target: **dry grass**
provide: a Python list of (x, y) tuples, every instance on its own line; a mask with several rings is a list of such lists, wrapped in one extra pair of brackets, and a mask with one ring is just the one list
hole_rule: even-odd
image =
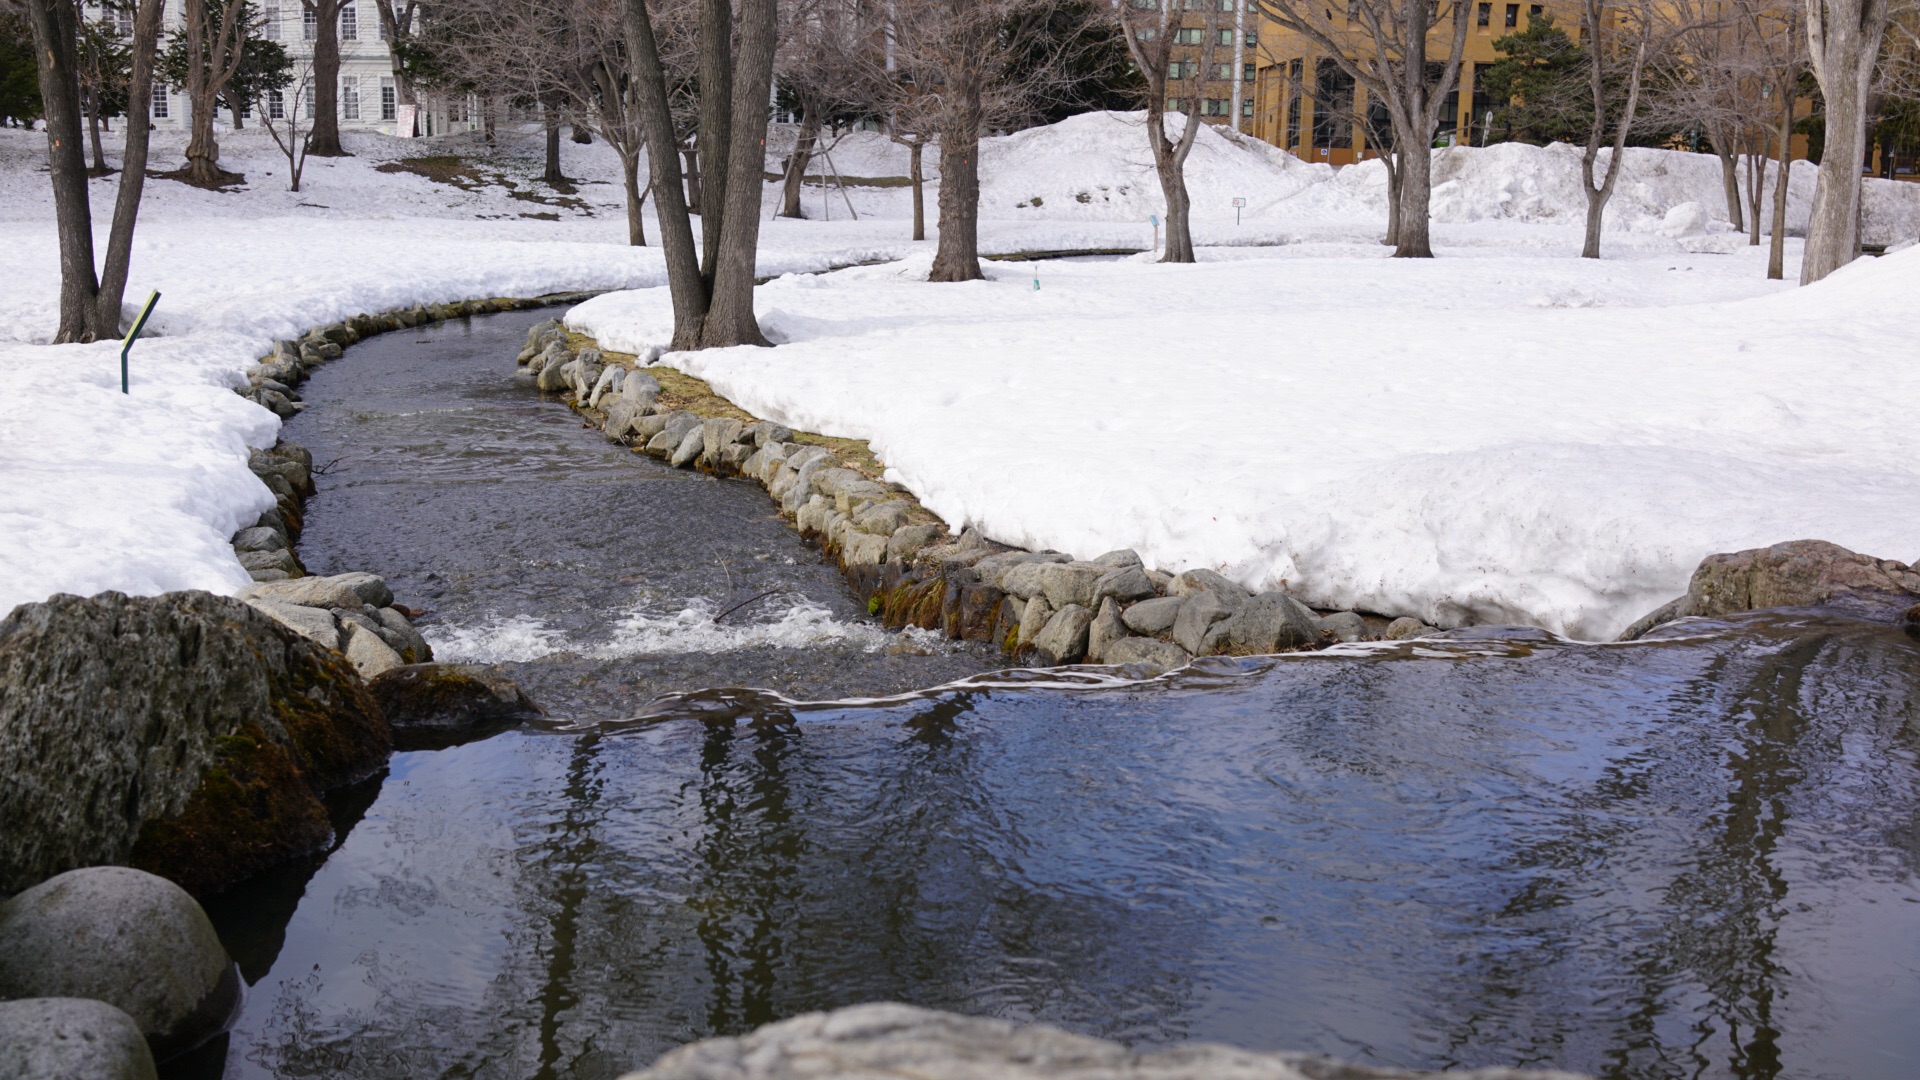
[[(705, 381), (663, 364), (656, 364), (643, 369), (661, 384), (659, 402), (673, 409), (682, 409), (706, 418), (725, 417), (752, 423), (759, 419), (718, 393)], [(792, 441), (826, 448), (847, 466), (876, 481), (882, 477), (886, 467), (873, 453), (867, 441), (832, 437), (809, 432), (795, 432)], [(635, 355), (601, 349), (603, 358), (629, 368), (640, 368)], [(569, 347), (575, 350), (600, 347), (591, 337), (569, 331)]]

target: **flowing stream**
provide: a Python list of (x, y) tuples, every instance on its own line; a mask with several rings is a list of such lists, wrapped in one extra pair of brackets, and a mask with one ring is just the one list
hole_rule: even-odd
[[(317, 374), (288, 437), (339, 463), (322, 478), (300, 553), (314, 571), (384, 571), (444, 657), (503, 663), (552, 712), (548, 722), (448, 749), (396, 754), (389, 771), (334, 800), (340, 838), (332, 853), (269, 874), (208, 905), (251, 987), (235, 1031), (176, 1076), (612, 1078), (675, 1046), (815, 1009), (885, 999), (1063, 1026), (1144, 1046), (1198, 1038), (1403, 1066), (1531, 1064), (1623, 1077), (1913, 1077), (1920, 1069), (1920, 645), (1897, 629), (1820, 613), (1774, 613), (1634, 646), (1587, 646), (1509, 630), (1253, 661), (1214, 660), (1141, 685), (1072, 673), (989, 674), (997, 655), (872, 627), (833, 571), (783, 526), (758, 488), (671, 470), (607, 443), (507, 373), (532, 314), (480, 318), (369, 340)], [(716, 612), (763, 591), (775, 594), (715, 623)]]

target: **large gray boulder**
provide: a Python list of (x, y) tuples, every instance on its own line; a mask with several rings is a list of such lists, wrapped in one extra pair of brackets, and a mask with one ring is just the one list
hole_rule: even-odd
[(1136, 633), (1151, 637), (1162, 635), (1171, 630), (1186, 602), (1183, 598), (1170, 596), (1150, 599), (1135, 604), (1125, 609), (1122, 617), (1125, 625)]
[(188, 591), (145, 599), (105, 593), (91, 599), (63, 596), (18, 607), (0, 623), (0, 818), (0, 894), (18, 892), (66, 869), (126, 862), (168, 876), (198, 894), (217, 891), (283, 859), (323, 847), (332, 831), (317, 792), (361, 778), (384, 763), (392, 747), (389, 728), (365, 686), (344, 658), (235, 599)]
[(1030, 642), (1030, 648), (1037, 658), (1050, 665), (1074, 663), (1085, 657), (1089, 627), (1095, 617), (1093, 612), (1077, 604), (1068, 604), (1052, 614), (1045, 626)]
[(230, 1025), (241, 999), (238, 971), (200, 905), (177, 885), (156, 876), (124, 867), (96, 867), (59, 874), (0, 905), (0, 998), (83, 998), (106, 1002), (130, 1016), (162, 1062), (205, 1041)]
[(1188, 595), (1180, 609), (1171, 631), (1173, 641), (1188, 652), (1198, 656), (1213, 655), (1223, 650), (1226, 644), (1227, 622), (1246, 602), (1223, 591), (1199, 590)]
[(1097, 604), (1095, 586), (1110, 570), (1100, 564), (1081, 562), (1041, 564), (1038, 570), (1039, 583), (1050, 604), (1059, 610), (1071, 605), (1092, 608)]
[(1192, 659), (1191, 655), (1175, 644), (1154, 638), (1126, 637), (1107, 645), (1102, 662), (1111, 665), (1134, 665), (1148, 667), (1154, 675), (1185, 665)]
[(1206, 569), (1197, 569), (1184, 572), (1174, 577), (1168, 587), (1168, 595), (1188, 597), (1205, 592), (1211, 592), (1236, 600), (1246, 598), (1249, 594), (1247, 589), (1217, 572)]
[(1238, 655), (1261, 655), (1318, 644), (1321, 632), (1316, 618), (1310, 610), (1283, 593), (1268, 592), (1256, 595), (1239, 608), (1228, 620), (1226, 630), (1229, 649)]
[(1137, 1052), (1117, 1043), (1074, 1034), (1049, 1026), (958, 1015), (899, 1004), (877, 1003), (797, 1016), (739, 1037), (709, 1039), (670, 1051), (647, 1069), (624, 1080), (1016, 1080), (1439, 1080), (1578, 1080), (1573, 1074), (1498, 1068), (1430, 1073), (1347, 1066), (1314, 1055), (1248, 1051), (1217, 1044), (1189, 1044)]
[(513, 681), (491, 669), (479, 666), (429, 663), (396, 667), (372, 679), (369, 685), (403, 746), (438, 745), (490, 732), (544, 715), (544, 711)]
[(1089, 626), (1086, 658), (1091, 663), (1106, 663), (1106, 654), (1109, 647), (1114, 643), (1130, 635), (1122, 619), (1119, 605), (1110, 597), (1101, 600), (1094, 619)]
[(1109, 571), (1096, 581), (1093, 592), (1095, 602), (1110, 597), (1124, 604), (1151, 598), (1156, 595), (1155, 586), (1143, 569), (1136, 565)]
[(73, 998), (35, 998), (0, 1002), (0, 1080), (155, 1080), (155, 1061), (138, 1024), (123, 1011), (102, 1001)]
[(1621, 640), (1635, 640), (1654, 627), (1683, 617), (1717, 617), (1770, 608), (1835, 604), (1898, 611), (1920, 595), (1920, 571), (1902, 562), (1860, 554), (1822, 540), (1799, 540), (1762, 548), (1708, 556), (1695, 570), (1686, 594), (1638, 620), (1621, 635)]

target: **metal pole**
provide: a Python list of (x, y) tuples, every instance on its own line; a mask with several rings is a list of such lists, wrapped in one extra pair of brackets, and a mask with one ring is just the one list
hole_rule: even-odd
[(123, 395), (130, 393), (129, 382), (129, 354), (134, 342), (138, 338), (160, 299), (160, 292), (153, 290), (125, 338), (121, 352), (122, 384)]

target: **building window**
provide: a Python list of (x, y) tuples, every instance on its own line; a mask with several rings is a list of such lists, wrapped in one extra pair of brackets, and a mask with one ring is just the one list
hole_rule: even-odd
[(259, 35), (262, 40), (276, 41), (280, 39), (280, 4), (275, 0), (267, 0), (261, 7), (259, 23)]
[(116, 34), (121, 37), (130, 37), (133, 31), (133, 12), (128, 9), (120, 9), (112, 12)]
[(380, 117), (382, 121), (395, 121), (397, 117), (397, 92), (393, 77), (381, 77), (380, 82)]
[(1167, 98), (1166, 109), (1167, 113), (1177, 113), (1182, 111), (1182, 98), (1171, 96)]
[(314, 94), (304, 94), (304, 115), (306, 120), (313, 121), (317, 118), (316, 99)]
[(153, 87), (150, 114), (154, 119), (166, 119), (170, 117), (170, 104), (168, 88), (164, 83), (156, 83)]
[(1247, 49), (1257, 48), (1259, 43), (1258, 30), (1248, 30), (1245, 34), (1244, 44)]
[(1203, 41), (1203, 29), (1194, 27), (1178, 28), (1175, 37), (1175, 43), (1183, 45), (1200, 45)]
[(356, 121), (360, 119), (359, 76), (342, 76), (341, 81), (341, 115), (343, 119)]
[(1215, 64), (1213, 76), (1214, 81), (1231, 81), (1233, 76), (1233, 65), (1230, 63)]
[(1230, 47), (1233, 43), (1234, 31), (1230, 28), (1222, 28), (1217, 33), (1216, 38), (1217, 44)]
[(1253, 83), (1256, 78), (1256, 68), (1255, 64), (1249, 63), (1243, 64), (1242, 81), (1249, 84)]
[(1518, 20), (1519, 4), (1507, 4), (1505, 8), (1504, 21), (1505, 28), (1517, 28), (1518, 24)]
[(1316, 65), (1316, 90), (1314, 106), (1313, 143), (1316, 148), (1351, 147), (1353, 140), (1353, 112), (1356, 82), (1330, 58), (1321, 58)]
[(457, 96), (450, 99), (447, 103), (447, 117), (450, 123), (464, 123), (469, 121), (468, 99), (463, 96)]
[(1202, 114), (1206, 116), (1231, 116), (1229, 99), (1220, 99), (1210, 98), (1203, 100)]
[(1530, 19), (1537, 19), (1543, 14), (1543, 5), (1537, 4), (1532, 4), (1529, 9), (1529, 15)]
[(266, 99), (267, 105), (267, 118), (274, 120), (282, 120), (286, 118), (284, 94), (282, 90), (273, 89), (267, 91)]
[(357, 8), (353, 3), (347, 3), (340, 9), (340, 40), (345, 41), (358, 41), (358, 29)]
[(1489, 3), (1479, 3), (1477, 7), (1476, 22), (1479, 27), (1490, 27), (1490, 16), (1492, 5)]
[(1244, 118), (1252, 118), (1254, 115), (1254, 102), (1252, 98), (1248, 97), (1243, 97), (1241, 104), (1241, 116)]
[(310, 8), (303, 8), (303, 18), (302, 37), (304, 41), (311, 42), (317, 40), (317, 16), (314, 10)]

